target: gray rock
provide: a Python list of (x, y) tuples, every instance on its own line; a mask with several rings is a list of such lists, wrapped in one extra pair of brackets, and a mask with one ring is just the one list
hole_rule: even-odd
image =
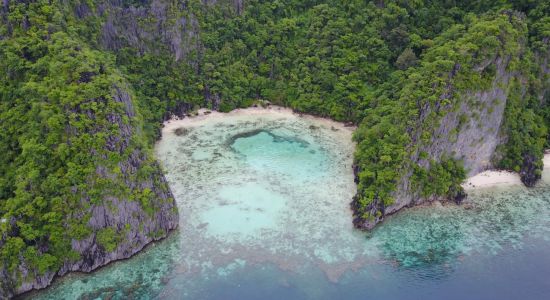
[[(124, 185), (132, 190), (141, 191), (148, 188), (153, 195), (152, 208), (147, 211), (140, 202), (127, 199), (120, 199), (114, 196), (106, 196), (100, 201), (91, 202), (89, 198), (84, 196), (81, 199), (81, 206), (86, 210), (73, 212), (68, 218), (79, 219), (89, 215), (88, 227), (92, 229), (93, 233), (87, 237), (79, 240), (75, 239), (71, 240), (71, 249), (80, 254), (80, 259), (76, 261), (71, 261), (67, 259), (59, 270), (41, 274), (23, 262), (14, 273), (9, 273), (4, 266), (0, 266), (0, 298), (9, 298), (22, 293), (47, 287), (57, 276), (61, 276), (71, 271), (90, 272), (113, 261), (128, 258), (137, 253), (152, 241), (159, 240), (167, 236), (169, 232), (177, 228), (179, 219), (175, 202), (167, 183), (157, 163), (153, 162), (148, 158), (144, 149), (136, 148), (124, 161), (119, 162), (120, 174), (116, 174), (108, 168), (102, 165), (95, 165), (95, 172), (97, 176), (111, 180)], [(118, 125), (119, 131), (117, 135), (109, 136), (105, 147), (109, 152), (125, 153), (136, 133), (136, 127), (132, 126), (130, 122), (124, 122), (120, 114), (111, 114), (106, 117), (112, 123)], [(130, 118), (136, 116), (130, 96), (125, 90), (119, 87), (114, 87), (113, 99), (124, 104), (124, 114)], [(113, 228), (117, 239), (116, 248), (108, 252), (97, 240), (97, 232), (107, 228)], [(143, 167), (153, 167), (154, 171), (146, 178), (138, 178), (135, 174)], [(73, 187), (72, 191), (76, 194), (86, 195), (86, 191), (79, 191), (77, 187)], [(5, 235), (0, 240), (0, 247), (4, 243)], [(9, 221), (15, 224), (17, 219), (13, 218)], [(47, 252), (47, 244), (41, 251)], [(21, 281), (17, 280), (20, 274)]]

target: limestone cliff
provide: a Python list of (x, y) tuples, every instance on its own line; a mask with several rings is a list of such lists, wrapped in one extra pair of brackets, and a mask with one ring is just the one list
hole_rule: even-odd
[[(503, 143), (505, 138), (502, 134), (501, 129), (508, 93), (508, 84), (512, 74), (506, 70), (508, 66), (508, 58), (499, 58), (478, 69), (483, 73), (483, 69), (492, 66), (497, 69), (490, 89), (482, 91), (468, 91), (461, 96), (459, 108), (448, 112), (441, 120), (439, 126), (433, 132), (430, 142), (416, 150), (411, 159), (414, 163), (424, 168), (429, 168), (431, 160), (439, 161), (442, 157), (447, 156), (462, 161), (464, 167), (467, 172), (467, 176), (473, 176), (485, 170), (494, 168), (494, 157), (497, 146)], [(428, 199), (419, 196), (411, 185), (410, 171), (400, 180), (395, 196), (395, 203), (385, 209), (385, 213), (388, 215), (398, 211), (403, 207), (417, 205)], [(420, 119), (429, 114), (428, 108), (422, 112)], [(421, 152), (428, 153), (425, 157), (418, 157)], [(413, 140), (420, 140), (419, 133)]]
[[(425, 186), (441, 172), (452, 179), (443, 162), (450, 158), (452, 168), (473, 175), (487, 168), (506, 168), (519, 172), (526, 185), (533, 184), (540, 176), (540, 136), (546, 129), (523, 126), (541, 121), (531, 113), (548, 100), (548, 54), (546, 50), (533, 54), (527, 47), (529, 34), (523, 15), (508, 10), (464, 13), (463, 19), (443, 15), (443, 28), (414, 30), (423, 23), (411, 7), (395, 10), (400, 4), (361, 6), (357, 3), (327, 3), (255, 2), (246, 7), (243, 0), (199, 0), (195, 1), (141, 0), (61, 1), (3, 0), (0, 5), (0, 223), (0, 299), (47, 286), (56, 277), (71, 271), (89, 272), (114, 260), (129, 257), (153, 241), (164, 237), (179, 224), (175, 203), (160, 169), (150, 151), (163, 117), (182, 114), (196, 106), (225, 110), (251, 105), (255, 99), (265, 99), (311, 113), (349, 121), (362, 121), (358, 131), (373, 130), (359, 134), (355, 169), (360, 190), (353, 204), (356, 226), (369, 229), (399, 209), (435, 199), (461, 199), (465, 196), (457, 179), (436, 194)], [(392, 69), (393, 59), (406, 48), (410, 60), (397, 70)], [(541, 79), (537, 84), (521, 66), (534, 66), (540, 67)], [(400, 20), (387, 25), (389, 19)]]
[[(402, 123), (402, 132), (386, 132), (387, 125), (376, 130), (376, 136), (368, 136), (369, 132), (359, 128), (359, 148), (371, 156), (357, 156), (355, 171), (360, 190), (352, 203), (356, 218), (354, 222), (358, 228), (372, 229), (387, 216), (407, 207), (434, 200), (453, 200), (459, 203), (467, 196), (460, 185), (461, 176), (473, 176), (487, 169), (502, 168), (518, 172), (526, 186), (532, 186), (539, 179), (542, 166), (543, 140), (547, 133), (542, 118), (533, 112), (544, 106), (543, 95), (548, 86), (547, 75), (540, 75), (543, 82), (529, 77), (532, 60), (542, 61), (540, 74), (547, 72), (546, 53), (534, 55), (528, 50), (524, 17), (512, 11), (504, 11), (500, 17), (488, 20), (485, 26), (499, 24), (500, 28), (496, 32), (498, 43), (493, 44), (491, 50), (485, 51), (482, 43), (474, 37), (484, 31), (483, 27), (471, 27), (453, 42), (439, 45), (428, 51), (420, 67), (412, 71), (393, 101), (407, 110), (395, 109), (393, 121)], [(393, 156), (385, 155), (385, 162), (380, 159), (392, 146), (399, 150)], [(465, 51), (461, 44), (476, 44), (473, 52)], [(384, 147), (370, 146), (375, 141), (385, 144), (385, 139), (390, 140)], [(396, 177), (379, 180), (381, 172)], [(445, 67), (445, 72), (431, 66), (440, 65)], [(478, 78), (474, 82), (464, 78)], [(382, 126), (375, 123), (369, 126)]]
[[(101, 29), (100, 44), (106, 49), (117, 51), (123, 47), (130, 47), (136, 49), (140, 53), (160, 51), (157, 46), (161, 45), (173, 54), (176, 61), (188, 58), (189, 54), (200, 47), (199, 32), (199, 25), (195, 16), (191, 13), (185, 2), (174, 4), (167, 1), (155, 0), (142, 6), (125, 6), (116, 1), (105, 1), (97, 6), (95, 13), (104, 19)], [(90, 10), (85, 3), (78, 5), (77, 10)]]
[[(81, 190), (77, 185), (71, 188), (72, 192), (80, 198), (79, 204), (65, 216), (66, 223), (72, 220), (84, 220), (91, 233), (83, 238), (72, 238), (71, 243), (71, 250), (78, 255), (76, 259), (67, 257), (59, 269), (41, 272), (21, 258), (21, 264), (13, 271), (4, 266), (0, 267), (0, 298), (11, 297), (35, 289), (40, 289), (49, 285), (56, 276), (61, 276), (71, 271), (90, 272), (112, 261), (127, 258), (138, 252), (151, 242), (166, 237), (169, 232), (178, 227), (178, 214), (174, 199), (159, 166), (152, 158), (146, 149), (136, 148), (132, 145), (140, 129), (125, 121), (126, 118), (135, 119), (136, 115), (130, 95), (122, 88), (114, 86), (112, 98), (114, 102), (122, 104), (123, 114), (112, 113), (106, 116), (108, 121), (119, 128), (118, 135), (108, 135), (104, 148), (105, 152), (90, 149), (90, 156), (104, 156), (108, 154), (117, 153), (126, 157), (117, 163), (116, 169), (97, 162), (95, 168), (95, 176), (90, 181), (104, 180), (109, 181), (105, 187), (112, 185), (128, 191), (123, 193), (109, 192), (103, 193), (100, 199), (93, 200), (88, 190)], [(14, 232), (18, 231), (17, 216), (9, 220)], [(101, 135), (101, 128), (90, 129)], [(68, 128), (73, 134), (78, 135), (77, 130)], [(88, 182), (89, 187), (98, 184), (98, 182)], [(129, 199), (129, 195), (140, 195), (135, 199)], [(7, 236), (3, 236), (0, 242), (1, 247)], [(90, 117), (94, 118), (93, 112), (87, 111)], [(146, 197), (148, 201), (142, 201), (139, 197)], [(46, 243), (42, 252), (49, 249)]]
[[(508, 95), (507, 86), (512, 74), (506, 70), (509, 60), (505, 58), (499, 58), (478, 69), (481, 73), (485, 67), (493, 66), (496, 70), (490, 89), (481, 91), (468, 91), (460, 96), (458, 109), (451, 109), (451, 107), (436, 107), (437, 110), (448, 110), (432, 133), (429, 143), (420, 143), (422, 130), (416, 130), (410, 142), (418, 145), (410, 156), (411, 165), (417, 165), (423, 168), (429, 168), (432, 161), (437, 161), (446, 156), (462, 161), (468, 176), (473, 176), (485, 170), (494, 168), (494, 157), (497, 146), (503, 143), (505, 138), (502, 134), (501, 128)], [(371, 214), (376, 216), (376, 211), (384, 211), (378, 217), (369, 219), (355, 218), (355, 225), (360, 228), (371, 229), (386, 217), (405, 207), (410, 207), (434, 199), (445, 199), (445, 197), (422, 197), (412, 181), (413, 171), (410, 167), (398, 180), (396, 189), (393, 195), (394, 201), (391, 205), (385, 206), (379, 204), (371, 206)], [(422, 123), (432, 110), (431, 106), (426, 106), (421, 109), (418, 122)], [(352, 205), (356, 210), (357, 205), (355, 201)], [(439, 99), (444, 99), (446, 95), (441, 95)], [(452, 71), (448, 77), (453, 76)], [(455, 68), (459, 68), (458, 63)], [(421, 157), (420, 153), (425, 153)], [(356, 174), (360, 171), (356, 169)]]
[[(0, 299), (7, 298), (32, 290), (47, 287), (54, 278), (72, 271), (89, 272), (114, 260), (128, 258), (153, 241), (162, 239), (178, 226), (178, 214), (175, 202), (160, 167), (152, 156), (152, 147), (145, 141), (143, 129), (144, 123), (131, 86), (120, 75), (109, 55), (90, 48), (62, 30), (64, 25), (47, 13), (53, 11), (53, 7), (44, 2), (4, 1), (0, 14), (3, 23), (1, 29), (6, 36), (0, 37), (0, 100), (0, 136), (2, 156), (0, 166)], [(45, 15), (33, 14), (34, 10), (43, 11)]]
[[(176, 62), (184, 60), (197, 68), (203, 51), (203, 46), (200, 37), (200, 25), (195, 12), (212, 5), (218, 5), (222, 2), (230, 7), (239, 15), (244, 9), (244, 0), (226, 0), (220, 1), (204, 0), (197, 3), (190, 1), (169, 1), (163, 0), (141, 1), (131, 4), (124, 1), (114, 0), (97, 1), (92, 7), (88, 2), (78, 1), (73, 8), (74, 13), (79, 19), (98, 18), (101, 24), (101, 28), (98, 34), (98, 42), (102, 48), (114, 51), (127, 47), (134, 49), (139, 53), (159, 53), (165, 50), (169, 51)], [(192, 9), (191, 5), (200, 5)]]

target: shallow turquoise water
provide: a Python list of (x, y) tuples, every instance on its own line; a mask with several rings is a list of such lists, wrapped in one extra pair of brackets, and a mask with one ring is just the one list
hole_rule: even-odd
[(465, 206), (435, 205), (410, 209), (388, 219), (371, 234), (352, 229), (349, 202), (355, 191), (351, 170), (352, 146), (349, 129), (287, 114), (272, 114), (247, 116), (229, 115), (186, 123), (187, 134), (176, 136), (169, 125), (155, 151), (164, 168), (180, 209), (181, 220), (180, 229), (169, 238), (153, 245), (131, 259), (113, 264), (91, 274), (70, 274), (45, 291), (29, 295), (38, 299), (288, 299), (383, 299), (549, 299), (550, 292), (550, 186), (544, 182), (534, 189), (519, 187), (485, 189), (471, 192)]

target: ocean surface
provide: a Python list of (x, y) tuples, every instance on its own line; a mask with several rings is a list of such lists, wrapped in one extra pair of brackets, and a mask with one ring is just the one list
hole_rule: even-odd
[(544, 173), (542, 182), (535, 188), (516, 186), (488, 188), (471, 191), (465, 204), (461, 206), (439, 204), (409, 209), (389, 218), (370, 234), (353, 229), (349, 203), (356, 190), (351, 168), (354, 145), (351, 140), (351, 129), (336, 123), (274, 111), (254, 114), (234, 113), (176, 121), (167, 125), (155, 150), (178, 204), (181, 227), (168, 238), (151, 245), (131, 259), (114, 263), (90, 274), (71, 274), (55, 281), (50, 288), (25, 296), (34, 299), (550, 299), (550, 174)]

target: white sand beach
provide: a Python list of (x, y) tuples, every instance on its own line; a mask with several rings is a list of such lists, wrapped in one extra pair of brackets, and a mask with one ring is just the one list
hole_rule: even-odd
[(202, 108), (198, 110), (196, 116), (188, 117), (181, 119), (172, 119), (164, 122), (163, 132), (168, 132), (183, 126), (197, 126), (202, 125), (206, 122), (211, 121), (212, 117), (219, 118), (222, 116), (237, 116), (248, 117), (262, 115), (266, 115), (272, 117), (278, 114), (282, 117), (286, 117), (294, 115), (299, 116), (307, 120), (312, 120), (317, 124), (335, 130), (343, 130), (346, 132), (352, 131), (356, 129), (356, 127), (326, 118), (314, 116), (306, 114), (301, 114), (293, 111), (292, 109), (274, 105), (269, 105), (266, 107), (251, 107), (232, 110), (232, 111), (225, 113), (214, 111)]
[[(265, 107), (251, 107), (243, 109), (236, 109), (227, 113), (222, 113), (215, 111), (211, 111), (207, 109), (199, 109), (196, 116), (179, 119), (173, 119), (164, 123), (163, 132), (171, 132), (177, 128), (192, 126), (190, 127), (202, 125), (213, 117), (224, 116), (243, 116), (247, 117), (257, 115), (268, 115), (279, 114), (283, 117), (294, 115), (298, 115), (298, 113), (293, 112), (292, 109), (273, 105)], [(462, 185), (466, 190), (470, 190), (478, 188), (482, 188), (499, 186), (522, 185), (519, 174), (513, 172), (500, 170), (488, 170), (468, 178)], [(300, 117), (314, 120), (317, 124), (338, 130), (351, 131), (356, 128), (352, 126), (345, 126), (341, 123), (328, 119), (305, 114)], [(543, 160), (544, 161), (543, 180), (550, 179), (550, 153), (546, 153)]]
[[(519, 174), (513, 172), (496, 170), (488, 170), (471, 177), (466, 180), (463, 184), (463, 186), (466, 190), (471, 189), (487, 187), (501, 186), (510, 185), (522, 185)], [(546, 153), (543, 160), (544, 164), (544, 168), (542, 178), (543, 181), (549, 179), (550, 173), (550, 153)]]

